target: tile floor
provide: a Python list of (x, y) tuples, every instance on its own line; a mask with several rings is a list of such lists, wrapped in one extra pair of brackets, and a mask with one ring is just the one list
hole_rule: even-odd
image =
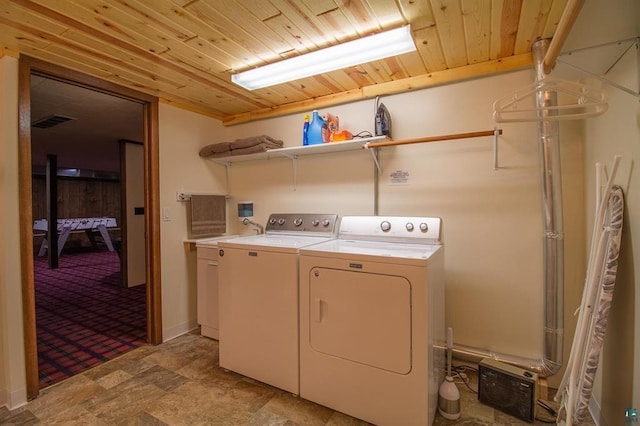
[[(218, 342), (195, 334), (186, 334), (161, 345), (140, 347), (118, 358), (43, 390), (40, 396), (25, 406), (12, 411), (0, 407), (0, 425), (65, 424), (104, 425), (367, 425), (361, 421), (218, 367)], [(505, 425), (528, 424), (477, 402), (477, 396), (460, 384), (462, 415), (457, 421), (446, 420), (437, 414), (434, 425)]]

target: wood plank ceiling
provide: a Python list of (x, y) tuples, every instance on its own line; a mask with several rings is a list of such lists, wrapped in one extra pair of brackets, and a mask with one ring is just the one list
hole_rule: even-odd
[[(568, 0), (66, 0), (0, 0), (0, 54), (25, 54), (159, 97), (162, 101), (220, 119), (226, 124), (233, 124), (435, 85), (523, 67), (531, 65), (530, 45), (537, 39), (552, 37)], [(248, 91), (230, 82), (233, 73), (410, 23), (417, 48), (415, 52), (259, 90)]]

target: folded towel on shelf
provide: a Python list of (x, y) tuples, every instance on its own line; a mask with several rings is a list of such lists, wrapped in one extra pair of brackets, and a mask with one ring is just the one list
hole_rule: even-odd
[(231, 150), (230, 150), (222, 152), (216, 153), (215, 153), (204, 156), (201, 155), (201, 157), (206, 158), (225, 158), (231, 156)]
[(274, 148), (265, 143), (260, 143), (260, 144), (238, 149), (231, 149), (231, 156), (245, 155), (249, 154), (265, 152), (269, 150)]
[(199, 155), (202, 157), (216, 157), (229, 156), (231, 150), (229, 142), (223, 142), (207, 145), (200, 150)]
[(238, 139), (232, 142), (224, 142), (207, 145), (200, 150), (199, 155), (204, 158), (215, 158), (263, 152), (270, 149), (283, 148), (283, 141), (275, 139), (267, 135), (261, 135), (246, 138)]
[(230, 149), (233, 150), (247, 148), (261, 144), (266, 144), (270, 149), (281, 148), (283, 145), (283, 141), (275, 139), (267, 135), (260, 135), (246, 138), (238, 139), (230, 143)]

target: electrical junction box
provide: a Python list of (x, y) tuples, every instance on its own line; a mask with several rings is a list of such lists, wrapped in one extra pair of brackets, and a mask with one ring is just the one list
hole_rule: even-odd
[(527, 422), (534, 422), (536, 405), (538, 397), (538, 374), (533, 372), (491, 359), (484, 359), (479, 363), (478, 378), (479, 382), (478, 393), (478, 400), (483, 403)]

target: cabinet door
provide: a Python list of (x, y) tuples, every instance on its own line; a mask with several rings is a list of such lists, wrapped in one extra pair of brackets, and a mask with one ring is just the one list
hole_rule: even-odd
[(297, 255), (293, 253), (281, 253), (224, 248), (224, 256), (220, 256), (220, 337), (219, 358), (220, 366), (296, 394), (298, 393), (298, 302)]
[(217, 249), (202, 248), (198, 248), (197, 271), (197, 320), (201, 327), (201, 334), (205, 336), (217, 339), (219, 338), (218, 301), (218, 272)]

